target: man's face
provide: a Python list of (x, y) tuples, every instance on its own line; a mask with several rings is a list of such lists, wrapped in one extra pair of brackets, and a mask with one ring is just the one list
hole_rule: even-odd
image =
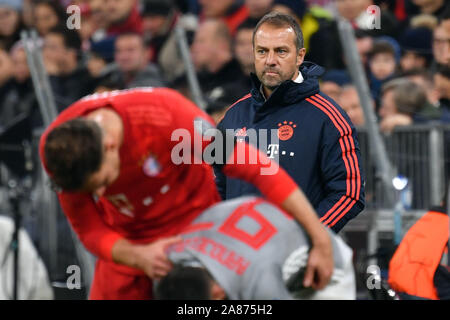
[(245, 0), (245, 4), (248, 8), (250, 17), (257, 18), (259, 18), (263, 16), (268, 12), (270, 11), (273, 1), (274, 0)]
[(337, 83), (330, 81), (323, 81), (320, 85), (320, 90), (331, 98), (336, 101), (339, 99), (342, 89)]
[(400, 63), (402, 71), (408, 71), (414, 69), (418, 69), (425, 68), (426, 66), (426, 59), (423, 57), (413, 52), (408, 52), (407, 50), (402, 56), (400, 60)]
[(5, 6), (6, 7), (0, 7), (0, 36), (4, 36), (6, 37), (11, 36), (14, 32), (19, 22), (20, 17), (17, 11)]
[(295, 43), (296, 38), (294, 30), (290, 27), (275, 27), (269, 24), (263, 24), (258, 30), (255, 35), (254, 44), (255, 68), (257, 76), (263, 85), (270, 90), (273, 90), (286, 80), (293, 80), (298, 74), (298, 70), (303, 61), (306, 52), (304, 48), (297, 50)]
[(253, 46), (252, 41), (253, 29), (241, 29), (236, 33), (235, 40), (235, 44), (234, 48), (236, 57), (239, 62), (247, 72), (253, 71), (254, 67), (254, 63)]
[(36, 28), (41, 35), (46, 35), (52, 27), (57, 26), (59, 18), (50, 6), (44, 3), (36, 6), (34, 12), (34, 16), (35, 24)]
[(205, 70), (211, 61), (211, 60), (216, 58), (216, 50), (218, 49), (215, 37), (215, 31), (217, 27), (216, 22), (208, 21), (201, 24), (197, 30), (195, 34), (194, 40), (191, 47), (191, 52), (194, 65), (197, 71)]
[(361, 59), (363, 65), (366, 65), (368, 58), (367, 60), (368, 53), (372, 50), (373, 42), (373, 38), (371, 37), (362, 37), (364, 38), (356, 39), (356, 43), (357, 49)]
[(379, 112), (379, 114), (382, 119), (396, 114), (398, 113), (397, 110), (394, 99), (394, 92), (393, 90), (389, 90), (384, 93), (382, 97), (381, 106)]
[(148, 60), (147, 50), (144, 47), (142, 40), (139, 36), (135, 35), (128, 36), (124, 36), (120, 37), (116, 40), (115, 47), (115, 61), (118, 65), (120, 70), (127, 73), (130, 72), (136, 72), (144, 68)]
[(18, 50), (14, 50), (11, 56), (14, 66), (14, 78), (15, 78), (17, 82), (22, 83), (29, 78), (30, 74), (27, 62), (27, 59), (26, 54), (24, 49), (16, 49)]
[(435, 74), (434, 78), (435, 86), (436, 89), (440, 98), (446, 99), (450, 99), (450, 79), (447, 78), (440, 74)]
[(433, 35), (433, 55), (435, 59), (438, 63), (446, 65), (450, 65), (450, 20), (445, 20), (434, 30)]
[(62, 35), (54, 33), (50, 33), (45, 36), (44, 41), (43, 55), (48, 59), (57, 65), (58, 67), (63, 68), (65, 64), (67, 56), (67, 52)]
[(214, 18), (221, 17), (225, 15), (228, 8), (233, 4), (234, 0), (199, 0), (199, 4), (201, 5), (202, 9), (202, 13), (205, 17), (210, 18)]
[(126, 19), (129, 15), (135, 3), (135, 0), (104, 0), (105, 11), (107, 14), (107, 18), (110, 24), (111, 23), (116, 23)]
[(113, 147), (109, 146), (103, 140), (103, 159), (100, 168), (95, 172), (88, 177), (82, 191), (84, 191), (95, 194), (96, 196), (100, 197), (104, 194), (106, 190), (112, 183), (116, 181), (119, 176), (120, 172), (120, 162), (119, 151), (117, 147)]
[(162, 15), (149, 15), (142, 18), (143, 32), (150, 37), (155, 37), (155, 36), (160, 34), (164, 31), (164, 27), (166, 23), (167, 17)]
[(356, 89), (352, 88), (347, 88), (342, 91), (339, 100), (341, 106), (346, 112), (354, 125), (359, 126), (363, 126), (365, 122), (364, 115)]

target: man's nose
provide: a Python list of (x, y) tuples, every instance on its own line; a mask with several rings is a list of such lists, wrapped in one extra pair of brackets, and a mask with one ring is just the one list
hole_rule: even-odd
[(272, 66), (276, 64), (276, 57), (274, 53), (275, 52), (269, 51), (269, 53), (267, 55), (266, 61), (266, 65), (272, 65)]
[(105, 185), (104, 187), (97, 188), (94, 192), (95, 195), (100, 198), (101, 197), (102, 197), (106, 190), (106, 189)]

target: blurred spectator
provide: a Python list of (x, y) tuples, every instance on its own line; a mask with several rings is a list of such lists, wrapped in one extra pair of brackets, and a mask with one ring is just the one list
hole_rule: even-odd
[[(191, 48), (191, 52), (193, 63), (198, 74), (198, 78), (202, 89), (205, 93), (210, 91), (214, 88), (229, 83), (241, 83), (243, 76), (239, 63), (233, 58), (232, 47), (232, 41), (231, 36), (225, 23), (219, 20), (209, 19), (200, 24), (195, 35)], [(249, 92), (241, 88), (242, 96)]]
[(346, 112), (353, 124), (358, 127), (363, 127), (365, 124), (364, 112), (362, 108), (356, 87), (352, 85), (347, 85), (342, 88), (341, 93), (339, 97), (338, 103)]
[(217, 125), (223, 117), (229, 107), (236, 101), (243, 97), (238, 94), (233, 84), (227, 84), (229, 85), (220, 86), (213, 89), (205, 96), (206, 104), (207, 104), (206, 111), (213, 119)]
[(132, 33), (122, 33), (116, 38), (115, 47), (115, 61), (117, 65), (117, 72), (123, 80), (126, 88), (143, 87), (149, 86), (158, 87), (165, 86), (164, 82), (158, 68), (155, 64), (149, 63), (149, 51), (145, 46), (143, 38), (140, 34)]
[(450, 113), (450, 66), (440, 65), (437, 69), (436, 74), (435, 72), (434, 78), (435, 86), (439, 96), (439, 101), (440, 107), (444, 110), (442, 111)]
[(322, 7), (316, 5), (304, 8), (301, 1), (297, 6), (297, 15), (300, 22), (300, 26), (303, 34), (304, 46), (307, 50), (305, 60), (312, 61), (321, 65), (325, 65), (324, 60), (325, 62), (327, 54), (324, 50), (324, 41), (326, 41), (328, 35), (324, 34), (333, 23), (333, 13)]
[(371, 37), (368, 33), (363, 30), (359, 29), (358, 28), (355, 32), (356, 43), (357, 49), (363, 65), (366, 69), (368, 66), (368, 56), (369, 54), (373, 48), (373, 44), (374, 42), (373, 37)]
[(447, 7), (448, 9), (449, 2), (446, 0), (410, 0), (416, 7), (411, 10), (414, 15), (421, 13), (431, 14), (437, 16), (439, 16)]
[(22, 18), (24, 25), (28, 28), (34, 27), (33, 26), (34, 22), (33, 5), (33, 0), (22, 0)]
[(433, 54), (435, 62), (439, 64), (446, 64), (450, 59), (450, 33), (447, 34), (445, 28), (440, 24), (433, 32)]
[(406, 30), (405, 31), (400, 38), (400, 42), (402, 51), (402, 56), (400, 60), (400, 66), (402, 71), (408, 71), (413, 69), (428, 68), (431, 62), (432, 58), (432, 50), (431, 46), (432, 38), (432, 31), (427, 28), (411, 28)]
[(342, 87), (348, 84), (350, 84), (351, 80), (348, 74), (345, 70), (330, 70), (325, 73), (322, 77), (320, 83), (320, 90), (331, 98), (337, 102), (342, 91)]
[(20, 32), (24, 27), (21, 18), (22, 0), (0, 0), (0, 48), (8, 51), (12, 48), (13, 44), (20, 40)]
[[(300, 24), (302, 18), (306, 11), (306, 5), (304, 1), (304, 0), (293, 1), (287, 0), (274, 0), (272, 10), (287, 14), (292, 16), (298, 20), (296, 21)], [(303, 28), (302, 31), (303, 33)]]
[(81, 61), (81, 39), (77, 31), (68, 29), (64, 25), (50, 29), (44, 39), (44, 43), (43, 56), (46, 69), (50, 76), (50, 81), (55, 97), (57, 107), (60, 112), (75, 101), (86, 95), (90, 92), (92, 84), (92, 78), (84, 65)]
[(424, 89), (425, 89), (428, 101), (438, 109), (439, 107), (439, 96), (437, 91), (434, 85), (433, 78), (432, 74), (428, 70), (424, 69), (413, 69), (403, 73), (402, 72), (402, 76), (406, 78), (415, 83)]
[(393, 14), (385, 10), (381, 10), (380, 17), (380, 21), (381, 29), (373, 28), (369, 29), (370, 23), (368, 22), (372, 21), (371, 13), (367, 11), (368, 7), (374, 4), (372, 0), (336, 0), (336, 7), (340, 15), (348, 20), (357, 28), (365, 30), (374, 36), (387, 35), (395, 38), (398, 31), (398, 22)]
[(142, 33), (142, 19), (139, 13), (138, 8), (138, 0), (104, 0), (104, 15), (106, 19), (108, 24), (107, 33), (108, 36), (115, 36), (127, 32)]
[[(88, 14), (83, 17), (82, 21), (82, 33), (90, 33), (90, 38), (94, 41), (100, 41), (106, 37), (106, 30), (108, 26), (107, 13), (105, 6), (105, 0), (88, 0)], [(83, 26), (86, 30), (86, 27), (91, 30), (88, 31), (83, 31)], [(88, 20), (84, 22), (83, 20)]]
[(450, 65), (450, 9), (447, 9), (440, 17), (439, 23), (433, 34), (433, 53), (435, 61), (439, 64)]
[(170, 0), (144, 0), (141, 12), (143, 28), (143, 33), (146, 44), (152, 49), (152, 61), (156, 62), (159, 51), (166, 40), (176, 21), (177, 14), (174, 8), (174, 3)]
[(271, 11), (272, 5), (274, 1), (275, 0), (245, 0), (245, 6), (246, 6), (248, 10), (248, 14), (250, 18), (257, 19), (259, 20), (261, 18), (266, 14)]
[(90, 50), (86, 54), (86, 62), (89, 73), (94, 77), (98, 77), (102, 73), (107, 66), (113, 63), (114, 59), (114, 51), (115, 39), (109, 39), (109, 38), (101, 41), (95, 42), (90, 43)]
[(385, 82), (391, 79), (394, 75), (396, 71), (396, 55), (395, 50), (389, 42), (385, 41), (379, 41), (375, 42), (371, 51), (369, 54), (369, 79), (372, 96), (375, 100), (378, 106), (378, 101), (380, 93), (381, 87)]
[(125, 89), (124, 82), (123, 84), (122, 79), (115, 74), (110, 72), (98, 78), (97, 77), (97, 82), (93, 91), (95, 93), (100, 93), (112, 91)]
[(399, 78), (390, 81), (383, 85), (382, 92), (382, 103), (379, 111), (380, 121), (380, 130), (385, 133), (390, 133), (397, 126), (410, 125), (415, 122), (421, 122), (431, 120), (426, 118), (427, 113), (426, 108), (435, 108), (428, 103), (425, 90), (413, 82), (403, 78)]
[[(388, 36), (396, 38), (399, 30), (398, 26), (398, 22), (390, 12), (381, 9), (380, 25), (381, 29), (369, 28), (372, 20), (371, 14), (367, 12), (367, 8), (374, 3), (370, 0), (335, 0), (337, 14), (350, 21), (356, 31), (360, 29), (364, 30), (365, 34), (360, 33), (361, 38), (364, 38), (362, 44), (370, 46), (370, 41), (367, 36), (373, 37)], [(328, 69), (341, 69), (345, 68), (344, 58), (336, 21), (329, 21), (327, 17), (318, 20), (320, 23), (319, 29), (311, 36), (309, 54), (308, 59), (318, 63)]]
[(4, 85), (12, 76), (13, 74), (14, 66), (7, 51), (0, 49), (0, 86)]
[(201, 21), (211, 18), (216, 19), (222, 19), (226, 24), (232, 36), (234, 36), (236, 30), (239, 25), (245, 20), (249, 17), (249, 13), (248, 8), (244, 5), (243, 0), (197, 0), (201, 6), (201, 12), (200, 17)]
[[(0, 64), (8, 64), (12, 67), (7, 80), (0, 84), (0, 127), (4, 126), (10, 122), (15, 117), (23, 113), (31, 113), (33, 109), (37, 109), (37, 103), (34, 92), (26, 57), (25, 51), (21, 43), (19, 41), (11, 50), (10, 56), (9, 57), (5, 51), (0, 51)], [(1, 68), (0, 73), (2, 73), (6, 70)]]
[(426, 28), (430, 30), (434, 30), (437, 27), (438, 23), (438, 18), (432, 15), (428, 14), (421, 14), (416, 16), (412, 17), (409, 23), (409, 27), (414, 28)]
[(197, 24), (196, 18), (194, 18), (190, 15), (181, 15), (174, 6), (173, 1), (153, 0), (145, 0), (142, 11), (144, 36), (145, 42), (150, 50), (150, 61), (159, 65), (166, 80), (170, 83), (183, 74), (185, 70), (184, 64), (182, 60), (175, 33), (175, 26), (178, 25), (185, 29), (188, 40), (192, 37)]
[(65, 26), (68, 17), (64, 8), (60, 5), (58, 1), (46, 0), (38, 0), (33, 3), (33, 16), (34, 26), (38, 32), (42, 37), (46, 36), (49, 31), (53, 28), (61, 25)]
[(240, 65), (243, 76), (243, 83), (242, 81), (243, 91), (250, 92), (251, 88), (251, 82), (250, 73), (255, 73), (254, 59), (253, 48), (253, 31), (256, 26), (257, 21), (253, 19), (248, 19), (238, 27), (234, 41), (234, 55), (239, 63)]

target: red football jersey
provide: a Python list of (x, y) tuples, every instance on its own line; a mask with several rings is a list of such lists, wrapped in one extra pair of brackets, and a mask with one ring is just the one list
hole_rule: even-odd
[[(165, 88), (142, 88), (130, 90), (91, 95), (77, 102), (61, 113), (43, 134), (40, 143), (40, 156), (45, 167), (44, 148), (46, 137), (53, 128), (71, 119), (85, 116), (89, 113), (100, 108), (111, 108), (119, 114), (124, 124), (124, 137), (120, 152), (120, 174), (117, 180), (107, 188), (105, 194), (96, 201), (91, 194), (78, 192), (59, 192), (58, 196), (63, 210), (80, 239), (89, 250), (102, 259), (112, 260), (111, 251), (114, 242), (123, 237), (135, 243), (147, 243), (162, 237), (175, 235), (203, 211), (220, 200), (216, 187), (212, 168), (209, 164), (199, 161), (195, 164), (175, 164), (171, 158), (172, 148), (181, 141), (171, 141), (173, 130), (180, 129), (188, 130), (193, 140), (199, 133), (194, 127), (194, 120), (202, 119), (207, 125), (213, 127), (214, 123), (208, 116), (191, 102), (175, 91)], [(258, 186), (266, 197), (278, 204), (285, 199), (296, 186), (282, 169), (277, 175), (262, 178), (259, 174), (260, 165), (227, 165), (222, 170), (228, 175), (241, 178)], [(202, 150), (208, 144), (204, 143)]]

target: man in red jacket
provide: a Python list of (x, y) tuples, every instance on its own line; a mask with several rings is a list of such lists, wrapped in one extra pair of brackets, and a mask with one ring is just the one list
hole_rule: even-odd
[[(204, 151), (208, 142), (196, 146), (196, 138), (204, 134), (202, 128), (212, 128), (213, 121), (192, 103), (173, 90), (164, 88), (150, 88), (106, 93), (86, 97), (63, 111), (44, 133), (40, 142), (40, 153), (42, 161), (54, 184), (59, 190), (58, 195), (62, 208), (83, 244), (98, 258), (90, 299), (151, 299), (152, 280), (164, 277), (172, 267), (165, 253), (166, 247), (180, 240), (176, 235), (205, 209), (220, 201), (211, 166), (198, 158), (197, 150)], [(328, 284), (333, 268), (331, 241), (326, 231), (317, 218), (313, 209), (293, 180), (281, 168), (272, 175), (260, 175), (261, 170), (277, 164), (267, 162), (264, 154), (259, 153), (260, 161), (255, 164), (236, 164), (235, 157), (243, 144), (236, 144), (227, 161), (219, 167), (227, 175), (245, 180), (259, 187), (264, 196), (294, 216), (305, 229), (311, 239), (312, 246), (304, 285), (319, 289)], [(186, 140), (179, 141), (173, 134), (176, 129), (195, 138), (194, 142)], [(180, 163), (174, 157), (174, 147), (184, 146), (182, 158), (191, 160)], [(245, 143), (246, 154), (250, 156), (258, 151)]]

